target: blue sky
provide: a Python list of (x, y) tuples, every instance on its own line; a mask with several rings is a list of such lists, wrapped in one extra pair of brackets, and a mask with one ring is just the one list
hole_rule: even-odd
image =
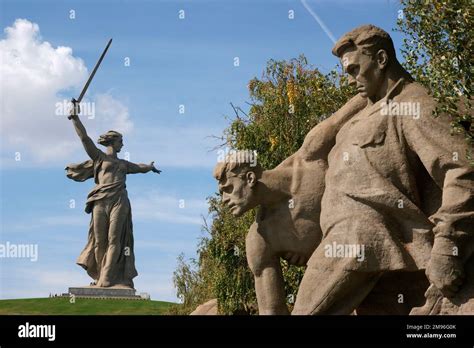
[[(37, 244), (39, 254), (36, 263), (26, 259), (0, 258), (0, 298), (44, 297), (51, 293), (65, 293), (68, 287), (88, 284), (90, 279), (74, 262), (85, 244), (90, 216), (84, 213), (85, 198), (93, 185), (92, 181), (78, 183), (65, 178), (65, 164), (86, 160), (86, 155), (68, 120), (54, 114), (54, 103), (77, 95), (109, 38), (113, 38), (112, 45), (87, 93), (86, 100), (96, 103), (96, 118), (84, 122), (93, 139), (111, 128), (124, 132), (124, 153), (128, 153), (132, 162), (147, 163), (153, 160), (164, 172), (159, 176), (153, 173), (128, 175), (127, 184), (134, 220), (136, 264), (139, 274), (135, 281), (137, 291), (150, 293), (153, 299), (177, 301), (171, 278), (180, 252), (195, 258), (202, 217), (208, 218), (205, 198), (216, 191), (212, 170), (218, 154), (210, 150), (219, 143), (208, 136), (220, 135), (229, 122), (225, 115), (233, 116), (230, 102), (245, 109), (248, 99), (247, 82), (255, 76), (260, 77), (269, 59), (290, 59), (303, 53), (313, 65), (326, 73), (338, 63), (330, 53), (333, 43), (300, 1), (48, 1), (0, 0), (0, 26), (11, 29), (2, 33), (0, 44), (2, 57), (1, 106), (1, 243)], [(398, 51), (401, 44), (401, 35), (393, 31), (400, 6), (395, 0), (320, 0), (307, 2), (336, 38), (358, 25), (372, 23), (391, 33)], [(179, 10), (185, 10), (185, 19), (179, 19)], [(294, 10), (294, 19), (287, 18), (289, 10)], [(239, 57), (240, 66), (234, 66), (234, 57)], [(179, 105), (184, 105), (184, 114), (179, 113)], [(124, 64), (126, 57), (130, 58), (130, 67)], [(71, 10), (75, 10), (75, 19), (70, 19)], [(14, 160), (17, 153), (21, 155), (21, 161)], [(75, 208), (70, 207), (71, 200), (75, 200)], [(184, 200), (184, 208), (180, 208), (180, 200)]]

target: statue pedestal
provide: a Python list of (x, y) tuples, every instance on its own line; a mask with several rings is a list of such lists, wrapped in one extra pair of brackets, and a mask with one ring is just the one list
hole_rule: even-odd
[(119, 299), (142, 299), (141, 296), (136, 295), (136, 290), (132, 288), (122, 287), (118, 286), (108, 287), (86, 286), (82, 287), (69, 287), (69, 295), (73, 295), (78, 298), (100, 298), (104, 299), (108, 298)]

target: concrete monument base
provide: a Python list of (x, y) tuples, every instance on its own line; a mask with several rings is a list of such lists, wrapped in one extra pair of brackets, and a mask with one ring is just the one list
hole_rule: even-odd
[(81, 287), (69, 287), (69, 295), (73, 295), (79, 298), (104, 298), (131, 299), (142, 299), (141, 296), (136, 295), (136, 290), (132, 288), (118, 286), (108, 287), (86, 286)]

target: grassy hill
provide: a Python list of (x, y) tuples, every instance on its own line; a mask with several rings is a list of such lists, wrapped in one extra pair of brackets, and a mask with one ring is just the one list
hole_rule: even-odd
[(69, 298), (56, 297), (58, 298), (44, 298), (22, 299), (0, 300), (0, 315), (163, 315), (170, 306), (175, 305), (174, 303), (168, 302), (146, 300), (86, 299), (76, 298), (74, 303), (70, 303)]

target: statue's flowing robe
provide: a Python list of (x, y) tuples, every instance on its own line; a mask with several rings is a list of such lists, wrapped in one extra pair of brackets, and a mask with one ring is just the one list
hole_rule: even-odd
[[(91, 215), (87, 244), (75, 262), (87, 271), (88, 275), (94, 279), (100, 287), (105, 281), (107, 285), (121, 285), (133, 287), (133, 278), (137, 276), (135, 265), (132, 218), (130, 204), (127, 194), (125, 182), (126, 175), (123, 175), (123, 180), (108, 184), (98, 184), (98, 177), (104, 160), (106, 156), (102, 151), (98, 151), (98, 157), (94, 160), (89, 160), (79, 164), (72, 164), (66, 167), (67, 177), (76, 181), (84, 181), (90, 178), (94, 178), (96, 185), (87, 196), (85, 212)], [(94, 220), (101, 220), (108, 226), (108, 230), (102, 231), (94, 231)], [(118, 170), (128, 171), (128, 162), (124, 160), (117, 160), (116, 165)], [(99, 233), (104, 237), (105, 243), (97, 243), (96, 237)], [(98, 263), (97, 256), (98, 248), (102, 248), (99, 252), (104, 255)], [(120, 223), (110, 224), (112, 219)], [(98, 213), (102, 216), (93, 216)]]

